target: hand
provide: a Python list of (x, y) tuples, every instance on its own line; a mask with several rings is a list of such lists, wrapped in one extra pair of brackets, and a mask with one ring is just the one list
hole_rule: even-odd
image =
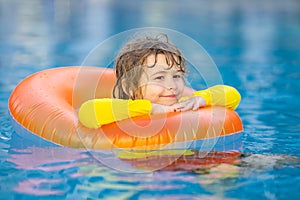
[(163, 105), (159, 104), (156, 104), (152, 103), (152, 110), (151, 114), (158, 114), (170, 112), (176, 112), (192, 110), (196, 111), (197, 110), (201, 107), (204, 107), (206, 104), (206, 102), (203, 97), (195, 96), (180, 102), (181, 103), (176, 103), (170, 106)]
[(174, 104), (170, 106), (167, 106), (165, 105), (152, 103), (152, 110), (151, 114), (159, 114), (171, 112), (175, 112), (180, 110), (181, 109), (181, 105), (178, 103)]
[(182, 101), (180, 103), (176, 103), (180, 105), (178, 110), (177, 108), (176, 111), (186, 111), (191, 110), (195, 111), (199, 109), (200, 107), (204, 107), (206, 104), (206, 103), (205, 99), (199, 96), (194, 96), (192, 97)]

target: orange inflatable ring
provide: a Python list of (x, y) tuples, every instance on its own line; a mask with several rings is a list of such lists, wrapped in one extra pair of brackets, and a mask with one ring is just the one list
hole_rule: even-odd
[(165, 115), (143, 116), (128, 119), (102, 126), (98, 129), (89, 129), (82, 126), (78, 120), (77, 112), (81, 104), (88, 99), (111, 97), (112, 89), (116, 80), (113, 69), (94, 67), (79, 67), (64, 67), (45, 70), (34, 74), (26, 78), (18, 84), (11, 94), (9, 101), (9, 110), (15, 130), (18, 136), (31, 140), (36, 144), (44, 144), (73, 147), (77, 148), (100, 149), (111, 149), (116, 148), (145, 150), (154, 149), (176, 149), (187, 148), (191, 149), (220, 148), (217, 150), (230, 150), (240, 148), (240, 140), (243, 129), (241, 120), (235, 111), (229, 110), (223, 107), (209, 107), (200, 109), (197, 111), (192, 111), (177, 113), (169, 113)]

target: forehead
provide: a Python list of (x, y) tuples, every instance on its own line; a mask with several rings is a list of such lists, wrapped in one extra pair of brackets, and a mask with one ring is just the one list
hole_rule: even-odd
[[(167, 58), (164, 54), (160, 53), (156, 54), (150, 54), (146, 59), (146, 64), (149, 66), (153, 66), (155, 64), (155, 60), (157, 64), (164, 64), (170, 67), (167, 63), (167, 60), (171, 58)], [(172, 57), (174, 58), (177, 63), (179, 58), (176, 56)], [(167, 56), (170, 57), (170, 55)], [(169, 63), (171, 63), (170, 61)]]
[[(167, 57), (163, 54), (157, 54), (156, 57), (153, 53), (146, 58), (146, 65), (145, 69), (147, 72), (151, 72), (154, 73), (160, 71), (177, 71), (181, 68), (175, 64), (177, 63), (167, 62)], [(178, 59), (176, 56), (175, 59)]]

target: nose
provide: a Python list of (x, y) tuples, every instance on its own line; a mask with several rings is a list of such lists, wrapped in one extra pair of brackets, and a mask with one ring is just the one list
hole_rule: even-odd
[(170, 80), (169, 78), (166, 82), (166, 88), (169, 90), (176, 89), (177, 86), (174, 80), (173, 79), (172, 77)]

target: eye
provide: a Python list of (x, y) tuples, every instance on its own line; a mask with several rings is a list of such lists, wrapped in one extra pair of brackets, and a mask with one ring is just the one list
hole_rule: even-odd
[(178, 74), (176, 74), (172, 76), (174, 77), (172, 78), (178, 79), (182, 78), (182, 75)]
[(153, 79), (157, 80), (163, 80), (164, 78), (164, 76), (158, 76)]

